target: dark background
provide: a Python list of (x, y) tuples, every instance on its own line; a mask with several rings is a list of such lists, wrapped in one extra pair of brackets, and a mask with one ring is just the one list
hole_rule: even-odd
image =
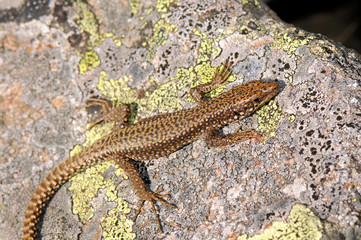
[(361, 53), (361, 0), (344, 0), (340, 1), (312, 0), (295, 1), (283, 0), (263, 0), (272, 10), (276, 12), (283, 21), (290, 23), (307, 31), (315, 33), (320, 33), (330, 38), (336, 42), (340, 42), (345, 46), (353, 49), (360, 53)]

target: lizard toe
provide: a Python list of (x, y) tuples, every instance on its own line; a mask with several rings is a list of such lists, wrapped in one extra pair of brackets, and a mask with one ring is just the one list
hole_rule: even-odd
[(160, 231), (163, 232), (163, 229), (161, 225), (159, 217), (156, 210), (155, 205), (154, 203), (157, 201), (163, 204), (173, 208), (176, 208), (176, 206), (172, 204), (169, 203), (163, 199), (161, 198), (165, 197), (169, 197), (169, 194), (162, 194), (160, 193), (164, 190), (157, 190), (156, 192), (148, 191), (142, 194), (140, 203), (137, 211), (133, 219), (134, 223), (135, 222), (145, 202), (145, 201), (149, 201), (151, 203), (152, 209), (153, 212), (158, 224)]

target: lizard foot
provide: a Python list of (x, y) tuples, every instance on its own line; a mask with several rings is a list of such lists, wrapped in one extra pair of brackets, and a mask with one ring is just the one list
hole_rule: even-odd
[(221, 86), (227, 80), (231, 73), (230, 68), (230, 67), (232, 63), (228, 60), (223, 64), (222, 68), (218, 67), (216, 68), (214, 76), (211, 82), (212, 85)]
[(155, 192), (147, 191), (147, 192), (142, 194), (142, 198), (137, 211), (133, 219), (134, 223), (135, 222), (145, 202), (145, 201), (149, 201), (151, 203), (153, 212), (159, 226), (160, 231), (163, 232), (163, 230), (160, 222), (159, 217), (156, 211), (155, 204), (154, 206), (155, 201), (158, 201), (165, 205), (166, 205), (170, 207), (176, 208), (177, 207), (169, 203), (162, 199), (163, 197), (167, 197), (170, 195), (168, 194), (161, 194), (162, 191), (164, 191), (160, 189)]
[(129, 113), (129, 108), (128, 106), (124, 104), (117, 107), (115, 105), (115, 100), (114, 102), (113, 100), (111, 105), (107, 100), (103, 99), (94, 98), (90, 98), (89, 100), (89, 104), (88, 104), (84, 106), (81, 106), (86, 108), (94, 106), (100, 106), (103, 116), (97, 120), (91, 123), (91, 124), (88, 128), (88, 130), (92, 128), (95, 125), (103, 121), (105, 122), (109, 122), (114, 121), (115, 123), (115, 129), (118, 129), (124, 126), (124, 124), (128, 121)]
[(204, 96), (204, 94), (218, 87), (223, 85), (231, 74), (231, 72), (230, 68), (232, 63), (231, 62), (227, 60), (222, 66), (221, 68), (217, 67), (214, 73), (214, 75), (211, 81), (207, 83), (199, 85), (190, 89), (190, 93), (193, 98), (196, 102), (202, 102), (206, 100)]

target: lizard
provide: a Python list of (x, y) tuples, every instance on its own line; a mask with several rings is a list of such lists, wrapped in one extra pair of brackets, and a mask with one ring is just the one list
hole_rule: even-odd
[(204, 94), (219, 86), (224, 85), (231, 73), (231, 63), (227, 60), (221, 67), (217, 67), (211, 81), (197, 86), (190, 89), (190, 94), (197, 103), (195, 107), (171, 113), (161, 114), (142, 119), (134, 124), (127, 124), (129, 109), (126, 104), (116, 107), (103, 99), (92, 99), (91, 103), (85, 106), (98, 105), (102, 107), (103, 117), (95, 123), (106, 121), (113, 121), (117, 123), (110, 134), (96, 141), (77, 154), (70, 157), (55, 168), (40, 184), (33, 195), (26, 210), (23, 225), (23, 239), (28, 240), (37, 238), (37, 225), (47, 202), (64, 183), (77, 173), (92, 165), (108, 160), (113, 159), (115, 163), (127, 173), (131, 184), (140, 199), (140, 205), (134, 217), (135, 221), (145, 201), (149, 201), (160, 228), (162, 230), (159, 218), (154, 205), (156, 201), (171, 207), (176, 207), (163, 199), (168, 194), (161, 194), (159, 190), (154, 192), (147, 188), (135, 165), (135, 161), (147, 161), (168, 155), (202, 137), (204, 138), (208, 147), (221, 147), (236, 143), (253, 138), (262, 139), (261, 133), (253, 130), (237, 130), (234, 134), (220, 135), (217, 131), (229, 123), (246, 118), (280, 92), (280, 84), (276, 81), (269, 81), (253, 80), (241, 85), (232, 88), (212, 98), (207, 98)]

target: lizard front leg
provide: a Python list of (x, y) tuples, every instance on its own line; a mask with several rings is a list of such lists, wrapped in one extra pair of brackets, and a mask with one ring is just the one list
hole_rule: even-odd
[[(206, 134), (206, 142), (209, 147), (224, 147), (228, 145), (244, 141), (250, 139), (254, 138), (261, 142), (262, 138), (259, 132), (252, 130), (244, 130), (240, 131), (239, 128), (234, 134), (226, 135), (217, 135), (218, 129), (215, 130), (211, 129)], [(199, 103), (206, 101), (204, 94), (218, 87), (223, 85), (230, 75), (231, 73), (231, 63), (227, 59), (221, 68), (217, 67), (211, 82), (194, 87), (190, 91), (191, 96)]]
[(231, 68), (231, 63), (227, 59), (221, 68), (217, 67), (215, 71), (214, 76), (211, 81), (211, 82), (199, 85), (190, 89), (190, 93), (192, 97), (196, 102), (201, 103), (207, 100), (204, 96), (205, 93), (209, 92), (218, 87), (224, 85), (225, 81), (227, 80), (231, 73), (230, 66)]
[(218, 130), (212, 130), (207, 132), (206, 137), (206, 143), (208, 147), (225, 147), (225, 146), (237, 143), (251, 139), (255, 139), (259, 141), (262, 141), (263, 137), (260, 133), (254, 130), (250, 130), (248, 129), (246, 130), (241, 130), (243, 131), (237, 130), (235, 133), (227, 135), (219, 135), (217, 134)]
[(154, 214), (160, 229), (162, 232), (162, 227), (157, 213), (155, 208), (154, 201), (158, 201), (167, 206), (175, 208), (175, 206), (169, 203), (161, 198), (168, 196), (168, 194), (160, 194), (161, 190), (159, 191), (153, 192), (147, 189), (146, 185), (135, 166), (133, 160), (125, 156), (118, 154), (114, 160), (118, 166), (126, 172), (129, 177), (132, 186), (135, 190), (137, 194), (141, 201), (138, 208), (133, 220), (135, 222), (137, 217), (139, 214), (143, 206), (145, 201), (149, 201), (151, 203), (153, 212)]

